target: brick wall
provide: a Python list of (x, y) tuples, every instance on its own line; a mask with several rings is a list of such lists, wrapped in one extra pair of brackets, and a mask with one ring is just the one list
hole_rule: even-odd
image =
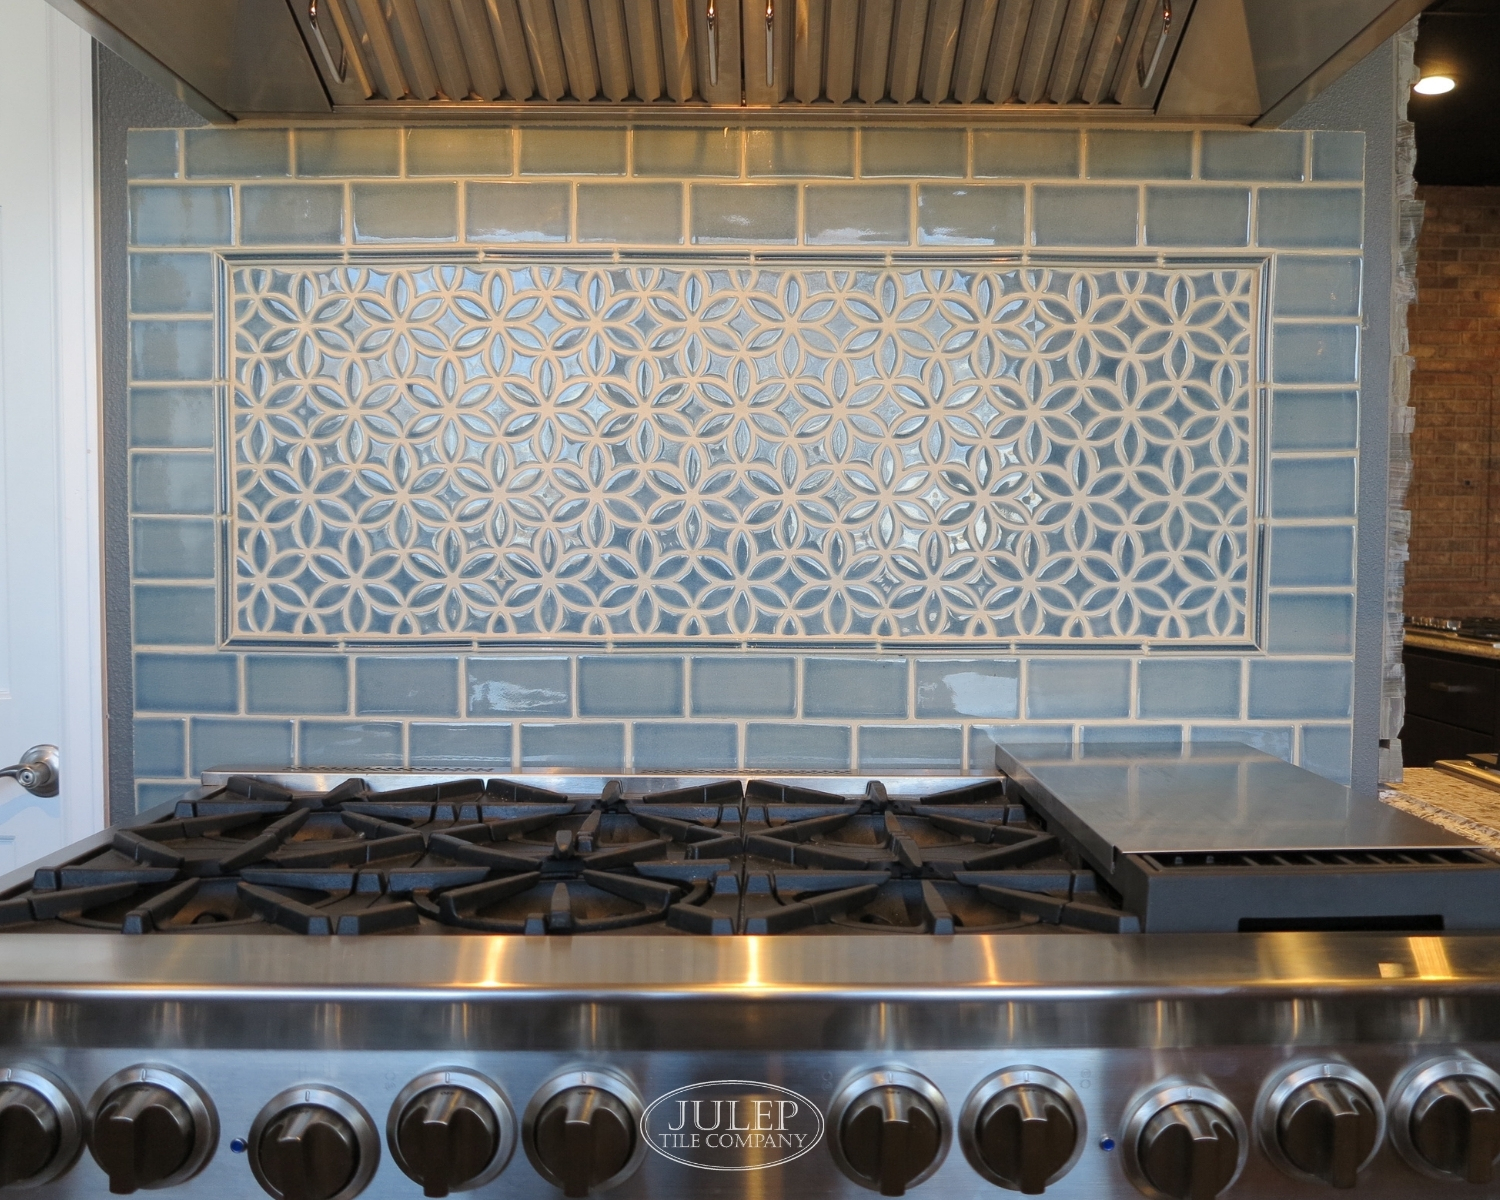
[(1411, 352), (1416, 364), (1411, 393), (1417, 416), (1412, 440), (1413, 478), (1409, 500), (1412, 522), (1405, 611), (1415, 615), (1500, 616), (1500, 456), (1500, 188), (1431, 187), (1417, 191), (1427, 208), (1418, 248), (1418, 300), (1409, 313)]

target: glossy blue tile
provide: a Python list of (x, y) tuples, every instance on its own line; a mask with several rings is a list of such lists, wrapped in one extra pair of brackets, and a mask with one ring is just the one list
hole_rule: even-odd
[(1266, 131), (1220, 131), (1206, 130), (1201, 133), (1200, 175), (1203, 179), (1301, 182), (1305, 175), (1304, 157), (1305, 135), (1300, 132)]
[(901, 717), (908, 716), (908, 663), (906, 659), (867, 660), (844, 658), (806, 658), (803, 664), (803, 716), (810, 718)]
[(1293, 325), (1279, 322), (1275, 325), (1273, 345), (1273, 377), (1277, 384), (1324, 384), (1356, 382), (1358, 377), (1359, 330), (1357, 325)]
[(1320, 181), (1361, 181), (1364, 173), (1365, 134), (1357, 132), (1320, 131), (1313, 134), (1313, 179)]
[(458, 659), (411, 655), (399, 657), (362, 657), (355, 660), (355, 711), (363, 715), (458, 716)]
[(185, 759), (186, 735), (184, 721), (138, 718), (133, 722), (134, 760), (134, 772), (136, 776), (179, 778), (186, 774)]
[(898, 185), (809, 185), (804, 190), (805, 241), (810, 245), (905, 245), (910, 243), (910, 187)]
[(957, 726), (911, 725), (865, 725), (858, 728), (858, 768), (863, 771), (926, 769), (950, 772), (962, 770), (964, 756), (963, 731)]
[(238, 658), (225, 654), (188, 654), (174, 653), (138, 653), (135, 657), (135, 698), (137, 711), (235, 713), (239, 702)]
[(1138, 189), (1131, 187), (1097, 187), (1038, 185), (1033, 188), (1032, 244), (1039, 246), (1133, 246), (1137, 243)]
[(508, 723), (485, 724), (429, 723), (413, 722), (409, 727), (409, 765), (415, 768), (484, 772), (495, 771), (505, 772), (512, 770), (512, 725)]
[(1179, 745), (1183, 742), (1183, 729), (1181, 725), (1133, 722), (1109, 724), (1086, 724), (1081, 726), (1079, 732), (1080, 749), (1083, 757), (1107, 754), (1111, 746), (1136, 744)]
[(1352, 664), (1348, 662), (1316, 662), (1266, 659), (1250, 661), (1250, 675), (1248, 716), (1253, 720), (1261, 719), (1276, 720), (1318, 718), (1346, 718), (1350, 715)]
[(215, 441), (217, 403), (212, 387), (172, 387), (168, 388), (132, 388), (129, 395), (130, 445), (138, 447), (163, 448), (212, 448)]
[(1030, 662), (1026, 713), (1029, 718), (1081, 718), (1124, 717), (1129, 715), (1130, 695), (1130, 662), (1118, 659), (1095, 658), (1084, 660), (1060, 659), (1035, 659)]
[(1248, 245), (1250, 194), (1245, 188), (1172, 187), (1147, 187), (1146, 244), (1164, 246), (1213, 247), (1237, 247)]
[(210, 454), (141, 452), (133, 455), (131, 461), (131, 508), (133, 512), (151, 514), (212, 514), (216, 508), (216, 462)]
[(215, 246), (230, 244), (233, 230), (233, 208), (232, 189), (224, 186), (131, 186), (129, 200), (130, 237), (132, 244), (140, 246)]
[(458, 236), (457, 184), (446, 183), (360, 183), (351, 186), (351, 205), (354, 242), (367, 244), (408, 243), (436, 243), (456, 241)]
[(1272, 586), (1295, 587), (1324, 587), (1353, 586), (1354, 527), (1344, 526), (1279, 526), (1272, 528), (1270, 544), (1270, 581)]
[(1191, 176), (1193, 134), (1187, 131), (1111, 130), (1092, 129), (1086, 132), (1087, 161), (1086, 174), (1090, 179), (1185, 179)]
[(349, 712), (349, 659), (340, 655), (286, 654), (250, 654), (245, 659), (246, 712), (293, 715), (312, 714), (343, 714)]
[(1274, 394), (1271, 443), (1273, 450), (1326, 450), (1353, 449), (1357, 446), (1358, 426), (1358, 392), (1339, 392), (1279, 390)]
[(683, 186), (678, 183), (590, 184), (576, 185), (576, 224), (578, 241), (612, 243), (627, 245), (680, 245), (683, 241)]
[(349, 176), (394, 176), (400, 173), (401, 130), (395, 127), (359, 128), (328, 126), (295, 130), (297, 175), (334, 177)]
[(516, 657), (512, 658), (469, 658), (466, 663), (468, 711), (470, 716), (504, 715), (537, 716), (570, 716), (572, 712), (572, 660), (566, 657)]
[(406, 129), (406, 167), (408, 176), (447, 176), (452, 177), (509, 176), (513, 169), (513, 131), (509, 128), (481, 127), (419, 127)]
[(643, 127), (633, 131), (632, 173), (639, 177), (693, 178), (739, 177), (742, 139), (741, 131), (734, 128), (661, 128)]
[(694, 716), (793, 716), (796, 709), (795, 660), (789, 657), (774, 657), (714, 655), (692, 658), (691, 663), (691, 707)]
[(212, 579), (214, 575), (215, 526), (210, 519), (139, 518), (132, 519), (132, 566), (134, 577), (164, 579)]
[(1025, 239), (1024, 189), (1019, 187), (975, 185), (953, 187), (921, 186), (918, 190), (918, 242), (926, 246), (1021, 246)]
[(967, 144), (965, 130), (927, 127), (896, 128), (869, 126), (860, 131), (860, 175), (865, 178), (896, 177), (926, 178), (941, 177), (963, 177), (966, 173)]
[(1351, 752), (1352, 748), (1351, 725), (1307, 725), (1302, 728), (1302, 750), (1299, 765), (1335, 782), (1348, 785), (1351, 777)]
[(738, 727), (732, 724), (681, 721), (677, 722), (637, 722), (632, 729), (633, 750), (631, 767), (633, 771), (671, 773), (686, 771), (735, 770), (738, 765)]
[(525, 771), (559, 769), (598, 771), (619, 771), (625, 768), (625, 726), (619, 723), (581, 722), (564, 724), (522, 724), (521, 729), (521, 769)]
[(972, 134), (973, 175), (977, 178), (1037, 179), (1042, 178), (1077, 178), (1080, 172), (1081, 154), (1081, 133), (1075, 130), (975, 129)]
[(604, 128), (563, 128), (527, 127), (520, 130), (520, 170), (525, 175), (579, 176), (584, 175), (624, 175), (627, 167), (627, 129), (622, 126)]
[(851, 729), (842, 725), (753, 723), (746, 726), (745, 741), (745, 769), (762, 771), (847, 770), (851, 764)]
[(1194, 743), (1208, 743), (1231, 742), (1249, 746), (1290, 762), (1293, 756), (1294, 728), (1289, 725), (1192, 725), (1191, 738)]
[(1358, 189), (1294, 189), (1266, 188), (1260, 190), (1258, 202), (1258, 241), (1261, 246), (1286, 248), (1358, 248), (1362, 242), (1362, 192)]
[(1271, 471), (1271, 514), (1278, 519), (1325, 518), (1352, 517), (1355, 513), (1355, 460), (1350, 456), (1274, 460)]
[(195, 718), (190, 723), (191, 755), (190, 774), (199, 775), (205, 771), (223, 767), (266, 768), (284, 768), (293, 765), (293, 726), (291, 721)]
[(968, 770), (977, 773), (990, 773), (996, 769), (995, 747), (1001, 745), (1011, 746), (1028, 744), (1049, 745), (1070, 745), (1074, 739), (1074, 727), (1070, 724), (1028, 724), (1009, 722), (1004, 724), (975, 726), (970, 729)]
[(147, 129), (127, 131), (126, 154), (127, 178), (132, 180), (176, 178), (178, 174), (179, 132), (174, 129)]
[(403, 728), (399, 723), (304, 720), (299, 723), (299, 764), (303, 767), (396, 767), (404, 765)]
[(551, 243), (568, 241), (571, 235), (572, 209), (572, 190), (570, 185), (547, 183), (471, 183), (466, 183), (466, 236), (470, 242), (519, 243)]
[(337, 245), (343, 243), (345, 231), (345, 187), (341, 184), (285, 184), (260, 186), (247, 185), (241, 188), (241, 244), (249, 246), (284, 245), (288, 246)]
[(170, 381), (211, 380), (214, 375), (214, 356), (216, 347), (213, 322), (206, 320), (175, 321), (135, 319), (131, 321), (131, 378), (135, 381)]
[(240, 179), (285, 176), (290, 174), (290, 133), (284, 129), (211, 128), (185, 130), (184, 157), (187, 177)]
[(134, 643), (138, 646), (165, 645), (189, 645), (206, 646), (216, 644), (218, 637), (216, 595), (214, 587), (147, 584), (137, 584), (133, 590)]
[(798, 235), (797, 188), (783, 185), (694, 184), (690, 187), (692, 243), (702, 245), (732, 244), (795, 245)]
[(152, 314), (165, 313), (212, 313), (214, 298), (214, 273), (212, 257), (207, 254), (188, 252), (137, 252), (129, 255), (131, 312)]
[(684, 660), (678, 657), (625, 655), (587, 656), (578, 659), (578, 710), (580, 716), (681, 716), (684, 709)]
[(142, 813), (161, 804), (173, 803), (185, 793), (191, 786), (190, 782), (162, 783), (151, 783), (137, 782), (136, 787), (137, 806), (136, 813)]
[(1275, 313), (1282, 317), (1358, 316), (1360, 307), (1360, 258), (1281, 255), (1276, 260)]
[(966, 717), (983, 718), (1015, 718), (1019, 712), (1019, 661), (1014, 659), (933, 659), (916, 661), (916, 715), (920, 718)]
[(1239, 717), (1241, 709), (1241, 662), (1234, 659), (1147, 658), (1138, 664), (1138, 714), (1143, 718)]
[(746, 136), (746, 170), (749, 177), (852, 177), (854, 173), (854, 131), (851, 127), (830, 129), (783, 127), (774, 129), (748, 130)]
[(1353, 650), (1353, 597), (1349, 594), (1272, 593), (1269, 604), (1267, 649), (1273, 653), (1314, 654), (1346, 654)]

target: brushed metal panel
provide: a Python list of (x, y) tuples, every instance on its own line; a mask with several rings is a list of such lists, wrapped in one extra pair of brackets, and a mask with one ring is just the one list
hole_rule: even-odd
[(379, 0), (353, 0), (349, 15), (359, 31), (358, 44), (370, 63), (380, 96), (388, 100), (398, 100), (410, 95), (410, 88)]
[(443, 95), (450, 100), (458, 101), (468, 99), (472, 91), (468, 65), (456, 23), (454, 10), (447, 0), (415, 0), (422, 28), (426, 35), (429, 50)]
[(1034, 104), (1043, 98), (1066, 14), (1067, 0), (1035, 0), (1022, 53), (1016, 88), (1017, 97), (1022, 103)]
[(568, 79), (556, 14), (551, 0), (519, 0), (519, 9), (532, 59), (537, 91), (544, 100), (557, 101), (568, 93)]
[[(926, 42), (923, 53), (920, 90), (922, 98), (929, 103), (940, 103), (948, 99), (951, 91), (961, 23), (964, 12), (964, 0), (932, 0), (927, 22)], [(975, 0), (982, 6), (985, 0)]]
[(1053, 103), (1064, 104), (1074, 99), (1084, 69), (1086, 53), (1099, 18), (1101, 0), (1070, 0), (1052, 67), (1048, 87), (1048, 97)]
[(600, 74), (587, 0), (553, 0), (569, 86), (569, 91), (576, 100), (586, 101), (594, 99), (600, 92)]
[(857, 65), (858, 80), (857, 93), (861, 101), (871, 105), (885, 98), (887, 87), (891, 47), (892, 22), (894, 16), (895, 0), (866, 0), (862, 6)]
[(859, 31), (862, 8), (861, 0), (828, 0), (827, 39), (824, 91), (827, 100), (837, 104), (846, 103), (854, 94), (856, 61), (859, 44)]
[[(744, 97), (747, 104), (756, 106), (777, 104), (786, 99), (791, 89), (794, 37), (796, 21), (796, 0), (742, 0), (741, 5), (744, 84)], [(767, 61), (770, 50), (770, 76), (768, 81)]]
[(823, 88), (823, 71), (825, 48), (825, 18), (827, 14), (827, 0), (795, 0), (795, 19), (793, 61), (793, 96), (802, 103), (810, 103), (820, 98)]
[(682, 104), (695, 96), (697, 59), (694, 42), (695, 26), (688, 0), (658, 0), (665, 91), (672, 100)]
[(625, 12), (621, 0), (588, 0), (601, 91), (609, 100), (619, 102), (630, 96), (633, 86)]
[(709, 58), (710, 44), (707, 16), (710, 0), (688, 0), (695, 35), (698, 94), (710, 104), (737, 107), (741, 104), (742, 88), (741, 70), (743, 61), (741, 43), (740, 0), (712, 0), (716, 18), (717, 68), (711, 69)]
[(919, 86), (928, 13), (928, 0), (896, 0), (891, 39), (888, 89), (891, 100), (906, 104), (916, 98)]
[(992, 103), (1007, 103), (1015, 94), (1016, 84), (1026, 33), (1032, 14), (1032, 0), (1001, 0), (1001, 5), (994, 24), (988, 66), (985, 78), (985, 96)]
[(303, 41), (329, 95), (335, 104), (360, 103), (376, 94), (374, 83), (358, 46), (358, 37), (344, 8), (344, 0), (286, 0), (303, 36)]
[(452, 15), (459, 37), (459, 43), (467, 65), (472, 92), (482, 99), (496, 100), (505, 92), (505, 80), (490, 29), (484, 0), (450, 0)]
[(954, 99), (963, 104), (974, 103), (982, 93), (986, 68), (988, 64), (994, 25), (998, 9), (998, 0), (970, 0), (966, 7), (957, 43), (951, 86)]
[(440, 84), (415, 0), (383, 0), (381, 6), (407, 82), (410, 94), (419, 99), (431, 100), (437, 96)]
[(656, 0), (623, 0), (633, 87), (636, 96), (642, 101), (649, 103), (662, 97), (665, 85), (660, 30)]
[(516, 100), (529, 100), (536, 92), (536, 85), (526, 44), (525, 30), (515, 0), (484, 0), (492, 38), (496, 49), (507, 95)]
[[(1194, 115), (1254, 117), (1262, 108), (1243, 0), (1198, 0), (1158, 105), (1159, 115), (1187, 117)], [(1155, 0), (1141, 0), (1149, 6)]]
[(1140, 0), (1105, 0), (1095, 31), (1078, 89), (1078, 99), (1089, 104), (1096, 104), (1105, 98), (1105, 87), (1111, 78), (1124, 44), (1124, 37), (1133, 8)]

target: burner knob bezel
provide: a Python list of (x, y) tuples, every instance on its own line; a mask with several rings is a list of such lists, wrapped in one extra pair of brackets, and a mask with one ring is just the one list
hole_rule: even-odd
[(513, 1155), (518, 1139), (517, 1125), (514, 1112), (505, 1095), (490, 1079), (468, 1068), (451, 1067), (429, 1071), (411, 1080), (396, 1097), (390, 1109), (386, 1129), (387, 1144), (393, 1159), (407, 1177), (420, 1184), (408, 1163), (400, 1143), (400, 1123), (408, 1107), (427, 1091), (448, 1088), (463, 1089), (476, 1095), (488, 1105), (496, 1122), (496, 1150), (481, 1172), (461, 1185), (450, 1189), (454, 1193), (473, 1190), (492, 1181), (504, 1170)]
[(1426, 1060), (1412, 1065), (1396, 1079), (1389, 1092), (1388, 1134), (1391, 1142), (1404, 1162), (1426, 1177), (1447, 1182), (1464, 1182), (1460, 1176), (1438, 1169), (1418, 1150), (1412, 1138), (1410, 1124), (1414, 1109), (1421, 1098), (1430, 1087), (1446, 1080), (1465, 1077), (1474, 1079), (1500, 1094), (1500, 1073), (1468, 1055), (1459, 1054)]
[(1209, 1085), (1177, 1079), (1163, 1081), (1147, 1088), (1128, 1105), (1121, 1143), (1125, 1173), (1137, 1190), (1154, 1200), (1174, 1200), (1150, 1180), (1139, 1158), (1139, 1144), (1147, 1126), (1156, 1115), (1174, 1104), (1189, 1103), (1207, 1106), (1217, 1111), (1228, 1123), (1236, 1139), (1237, 1153), (1235, 1170), (1218, 1195), (1228, 1192), (1243, 1174), (1248, 1158), (1250, 1144), (1249, 1131), (1237, 1107), (1221, 1091)]
[(623, 1105), (630, 1116), (634, 1144), (631, 1155), (621, 1170), (590, 1188), (590, 1194), (605, 1192), (621, 1184), (639, 1169), (646, 1157), (647, 1147), (640, 1127), (645, 1106), (639, 1092), (625, 1076), (609, 1069), (589, 1068), (567, 1070), (551, 1077), (540, 1086), (530, 1100), (523, 1115), (521, 1133), (524, 1153), (538, 1174), (556, 1187), (563, 1188), (564, 1182), (543, 1161), (536, 1144), (535, 1131), (537, 1122), (543, 1110), (551, 1100), (574, 1088), (593, 1088), (604, 1092)]
[(193, 1144), (180, 1167), (169, 1176), (152, 1184), (141, 1185), (140, 1190), (157, 1190), (178, 1185), (194, 1177), (207, 1165), (217, 1148), (219, 1136), (219, 1123), (217, 1113), (206, 1092), (192, 1079), (173, 1068), (144, 1064), (125, 1068), (106, 1079), (91, 1096), (85, 1115), (85, 1138), (93, 1154), (93, 1128), (99, 1112), (116, 1093), (126, 1088), (143, 1084), (158, 1087), (172, 1095), (185, 1106), (193, 1125)]
[(351, 1200), (368, 1186), (378, 1168), (380, 1153), (380, 1137), (368, 1113), (353, 1097), (328, 1085), (307, 1084), (288, 1088), (279, 1093), (262, 1107), (252, 1123), (247, 1140), (247, 1156), (254, 1177), (265, 1192), (278, 1200), (282, 1200), (283, 1194), (265, 1175), (260, 1160), (260, 1144), (268, 1126), (289, 1109), (312, 1106), (328, 1109), (343, 1120), (355, 1134), (359, 1157), (354, 1173), (345, 1187), (329, 1200)]
[(0, 1086), (8, 1084), (24, 1087), (38, 1094), (51, 1107), (58, 1125), (58, 1147), (44, 1167), (34, 1175), (7, 1185), (6, 1190), (21, 1191), (42, 1186), (60, 1177), (76, 1164), (84, 1148), (84, 1128), (77, 1099), (67, 1085), (42, 1067), (0, 1067)]
[(1266, 1155), (1279, 1169), (1292, 1178), (1329, 1186), (1328, 1181), (1295, 1165), (1288, 1157), (1281, 1143), (1279, 1124), (1282, 1109), (1295, 1092), (1307, 1084), (1322, 1081), (1336, 1081), (1350, 1086), (1359, 1092), (1369, 1105), (1376, 1120), (1376, 1135), (1370, 1151), (1358, 1165), (1356, 1174), (1365, 1170), (1374, 1161), (1387, 1135), (1386, 1104), (1378, 1089), (1366, 1076), (1348, 1064), (1335, 1061), (1309, 1061), (1303, 1060), (1286, 1065), (1267, 1079), (1261, 1090), (1256, 1107), (1256, 1122), (1260, 1145)]
[(974, 1170), (991, 1183), (1008, 1190), (1020, 1192), (1019, 1186), (995, 1173), (980, 1153), (978, 1123), (989, 1102), (1011, 1088), (1030, 1087), (1051, 1091), (1066, 1106), (1073, 1120), (1076, 1132), (1074, 1147), (1066, 1162), (1045, 1181), (1049, 1187), (1070, 1172), (1082, 1156), (1088, 1133), (1087, 1116), (1081, 1099), (1068, 1082), (1053, 1072), (1028, 1064), (1004, 1069), (987, 1077), (973, 1090), (962, 1108), (959, 1120), (959, 1138), (964, 1155)]
[(862, 1071), (847, 1079), (835, 1094), (829, 1108), (825, 1127), (830, 1150), (837, 1166), (846, 1177), (867, 1190), (879, 1192), (878, 1185), (872, 1186), (866, 1177), (856, 1171), (846, 1156), (842, 1142), (843, 1122), (851, 1107), (866, 1093), (885, 1088), (902, 1088), (912, 1091), (931, 1108), (938, 1121), (938, 1146), (935, 1156), (925, 1169), (905, 1183), (905, 1191), (914, 1188), (933, 1176), (945, 1161), (953, 1140), (953, 1123), (945, 1097), (933, 1082), (919, 1073), (901, 1067), (888, 1067)]

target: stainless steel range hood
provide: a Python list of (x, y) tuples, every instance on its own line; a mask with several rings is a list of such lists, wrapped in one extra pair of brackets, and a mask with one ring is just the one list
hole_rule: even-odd
[(593, 120), (793, 114), (815, 119), (951, 116), (961, 119), (1159, 119), (1274, 124), (1314, 95), (1424, 8), (1423, 0), (837, 0), (52, 0), (102, 41), (171, 87), (210, 120), (282, 116), (509, 119), (522, 113)]

